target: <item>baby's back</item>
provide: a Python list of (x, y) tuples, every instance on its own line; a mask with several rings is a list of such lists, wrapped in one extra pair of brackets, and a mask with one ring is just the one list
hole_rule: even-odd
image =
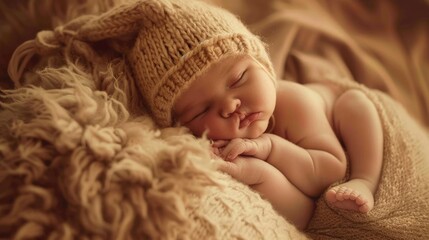
[(312, 90), (318, 95), (320, 96), (322, 103), (324, 106), (326, 114), (326, 116), (332, 128), (333, 127), (334, 129), (333, 118), (333, 111), (335, 102), (341, 94), (341, 89), (337, 86), (331, 84), (313, 83), (312, 84), (308, 84), (302, 85)]

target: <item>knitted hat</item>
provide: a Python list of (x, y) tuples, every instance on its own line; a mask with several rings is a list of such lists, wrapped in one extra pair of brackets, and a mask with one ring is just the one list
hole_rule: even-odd
[[(92, 55), (92, 50), (81, 46), (85, 42), (96, 42), (104, 40), (116, 41), (115, 51), (120, 51), (125, 58), (134, 80), (143, 98), (145, 103), (156, 123), (161, 127), (167, 127), (173, 124), (171, 115), (174, 102), (181, 93), (193, 80), (213, 63), (227, 56), (234, 55), (249, 55), (258, 61), (274, 79), (274, 71), (264, 45), (260, 39), (254, 35), (232, 14), (220, 8), (198, 0), (138, 0), (119, 6), (99, 16), (88, 16), (77, 20), (49, 34), (50, 38), (44, 38), (36, 42), (40, 43), (49, 42), (48, 47), (60, 45), (56, 42), (67, 42), (67, 38), (74, 39), (71, 46), (85, 55)], [(76, 31), (71, 31), (75, 26), (79, 26)]]

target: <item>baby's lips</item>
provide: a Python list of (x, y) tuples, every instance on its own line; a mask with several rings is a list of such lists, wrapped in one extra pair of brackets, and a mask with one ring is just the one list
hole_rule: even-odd
[(257, 120), (260, 117), (261, 113), (259, 112), (254, 112), (256, 113), (252, 113), (248, 115), (243, 119), (240, 119), (239, 129), (240, 128), (247, 127), (249, 125), (253, 122)]

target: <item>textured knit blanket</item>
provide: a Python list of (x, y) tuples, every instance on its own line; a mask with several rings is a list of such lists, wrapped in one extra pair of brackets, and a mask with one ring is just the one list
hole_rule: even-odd
[(308, 235), (315, 239), (427, 239), (429, 233), (429, 133), (409, 115), (401, 105), (385, 94), (376, 90), (370, 90), (365, 86), (347, 82), (337, 83), (345, 89), (359, 89), (366, 93), (376, 107), (382, 121), (384, 138), (383, 163), (381, 178), (375, 197), (375, 207), (367, 214), (363, 214), (332, 208), (321, 197), (317, 202), (316, 212), (306, 231)]

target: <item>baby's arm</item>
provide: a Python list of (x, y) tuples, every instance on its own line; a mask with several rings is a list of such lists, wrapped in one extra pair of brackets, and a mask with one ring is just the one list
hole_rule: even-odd
[(305, 195), (292, 184), (288, 180), (280, 171), (266, 162), (256, 158), (239, 156), (229, 161), (220, 161), (220, 170), (227, 173), (239, 181), (248, 185), (260, 193), (262, 197), (269, 201), (277, 211), (293, 224), (300, 229), (304, 229), (311, 217), (313, 212), (314, 206), (314, 201)]
[[(332, 135), (325, 135), (310, 137), (302, 141), (300, 146), (297, 145), (281, 137), (271, 134), (264, 134), (260, 137), (255, 139), (243, 139), (239, 138), (223, 142), (217, 142), (218, 146), (222, 146), (218, 151), (218, 155), (228, 161), (232, 161), (238, 156), (250, 156), (267, 161), (276, 168), (290, 181), (300, 190), (309, 196), (316, 197), (320, 195), (322, 191), (334, 182), (339, 180), (345, 175), (345, 162), (340, 159), (339, 153), (334, 155), (335, 149), (331, 149), (331, 142), (334, 140)], [(310, 147), (306, 148), (301, 147), (307, 145), (320, 147), (319, 149)]]
[[(320, 148), (304, 148), (276, 135), (271, 134), (267, 134), (272, 142), (272, 150), (266, 161), (278, 169), (296, 186), (307, 195), (313, 197), (317, 197), (331, 184), (342, 179), (345, 174), (346, 166), (345, 159), (341, 159), (341, 156), (335, 155), (329, 149), (329, 147), (323, 148), (323, 145), (319, 145), (315, 143), (307, 143), (313, 146), (320, 146)], [(315, 139), (308, 139), (309, 142), (315, 141), (326, 142), (328, 147), (331, 140), (329, 137), (320, 136)]]

